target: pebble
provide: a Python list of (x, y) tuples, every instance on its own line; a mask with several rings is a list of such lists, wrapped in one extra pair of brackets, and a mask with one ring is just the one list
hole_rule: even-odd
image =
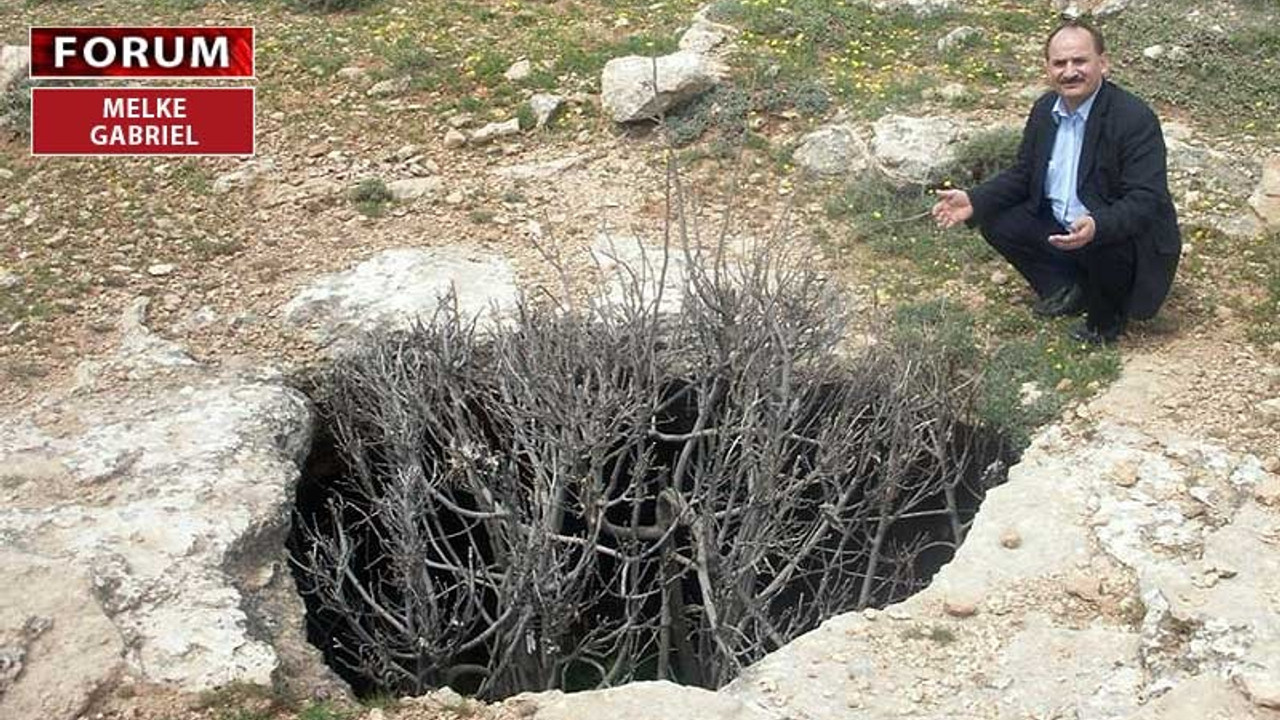
[(152, 264), (147, 269), (147, 274), (158, 277), (170, 275), (177, 269), (175, 265), (167, 263)]
[(1001, 286), (1007, 283), (1009, 279), (1009, 275), (1005, 272), (1001, 270), (995, 270), (990, 277), (990, 282), (995, 285)]
[(1020, 534), (1017, 530), (1011, 528), (1005, 530), (1001, 535), (999, 541), (1002, 547), (1009, 549), (1018, 549), (1022, 544), (1022, 538)]
[(978, 607), (977, 602), (966, 598), (947, 598), (944, 602), (943, 609), (946, 614), (953, 617), (962, 618), (967, 618), (976, 615), (978, 611)]
[(1271, 455), (1262, 460), (1262, 469), (1272, 473), (1280, 472), (1280, 456)]
[(466, 136), (457, 129), (450, 129), (445, 135), (443, 143), (445, 148), (450, 149), (455, 149), (464, 146), (467, 141)]

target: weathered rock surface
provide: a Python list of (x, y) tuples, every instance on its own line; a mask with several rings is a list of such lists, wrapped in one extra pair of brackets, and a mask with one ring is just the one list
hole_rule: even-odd
[(17, 661), (0, 701), (0, 718), (74, 718), (121, 677), (197, 690), (232, 682), (272, 683), (289, 667), (312, 680), (327, 676), (301, 637), (299, 623), (260, 616), (264, 600), (285, 617), (302, 618), (283, 550), (293, 490), (310, 437), (311, 415), (306, 399), (269, 372), (215, 372), (196, 363), (178, 347), (151, 334), (142, 323), (145, 302), (133, 305), (123, 321), (120, 351), (102, 361), (81, 366), (75, 389), (55, 392), (22, 413), (0, 420), (0, 621), (0, 655)]
[(338, 353), (350, 342), (371, 331), (406, 329), (419, 315), (429, 317), (437, 309), (440, 299), (451, 291), (455, 294), (459, 311), (468, 316), (496, 311), (500, 314), (514, 305), (516, 296), (513, 271), (507, 259), (460, 245), (426, 249), (406, 248), (387, 250), (349, 270), (321, 277), (283, 307), (284, 322), (293, 326), (310, 326), (315, 339)]
[(927, 184), (952, 160), (955, 145), (962, 137), (962, 127), (953, 120), (942, 117), (913, 117), (888, 114), (876, 121), (873, 128), (872, 150), (876, 160), (889, 178), (899, 184)]
[(1280, 230), (1280, 155), (1272, 155), (1264, 161), (1261, 180), (1248, 201), (1269, 230)]
[(590, 250), (593, 260), (601, 271), (605, 285), (605, 298), (616, 303), (638, 294), (645, 302), (659, 301), (659, 311), (666, 313), (678, 312), (683, 302), (684, 278), (686, 269), (684, 255), (677, 247), (665, 255), (661, 244), (650, 244), (637, 237), (603, 232), (598, 235)]
[(536, 93), (529, 98), (528, 105), (535, 118), (535, 128), (543, 128), (550, 124), (554, 119), (564, 104), (564, 100), (561, 96), (544, 93)]
[(615, 122), (623, 123), (654, 119), (668, 110), (709, 90), (719, 82), (724, 70), (720, 64), (696, 52), (680, 51), (669, 55), (655, 58), (631, 56), (611, 60), (604, 66), (601, 82), (602, 91), (601, 100), (603, 108)]
[(596, 720), (602, 717), (635, 720), (669, 720), (673, 718), (697, 718), (701, 720), (772, 720), (773, 715), (732, 696), (666, 682), (641, 682), (607, 690), (568, 694), (554, 692), (537, 695), (534, 720)]
[(425, 197), (430, 197), (439, 193), (443, 187), (443, 180), (438, 177), (421, 177), (417, 178), (405, 178), (394, 180), (386, 185), (394, 200), (402, 202), (410, 202)]
[(793, 156), (797, 166), (809, 172), (824, 176), (839, 176), (860, 173), (868, 169), (872, 163), (871, 152), (866, 142), (856, 128), (847, 123), (820, 127), (802, 138)]

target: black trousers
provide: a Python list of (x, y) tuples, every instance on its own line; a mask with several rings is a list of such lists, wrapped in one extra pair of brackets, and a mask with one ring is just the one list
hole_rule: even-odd
[(1088, 323), (1093, 328), (1110, 328), (1124, 321), (1129, 297), (1133, 289), (1137, 247), (1131, 237), (1104, 243), (1092, 242), (1077, 250), (1063, 251), (1049, 244), (1047, 237), (1067, 232), (1053, 216), (1047, 205), (1043, 203), (1038, 212), (1032, 213), (1024, 204), (1001, 211), (978, 227), (988, 243), (1019, 271), (1042, 299), (1073, 283), (1079, 283), (1084, 290)]

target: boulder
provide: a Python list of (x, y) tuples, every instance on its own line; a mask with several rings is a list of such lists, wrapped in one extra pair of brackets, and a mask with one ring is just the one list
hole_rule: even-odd
[(952, 159), (954, 146), (963, 135), (960, 126), (950, 119), (939, 117), (914, 117), (890, 115), (877, 120), (873, 127), (872, 149), (875, 159), (888, 177), (898, 185), (926, 184), (934, 180)]
[(842, 176), (864, 172), (872, 163), (871, 154), (866, 142), (856, 128), (849, 124), (835, 124), (821, 127), (803, 137), (793, 155), (796, 165), (806, 171), (823, 176)]
[(714, 87), (720, 80), (724, 71), (720, 64), (694, 52), (681, 51), (657, 58), (630, 56), (611, 60), (605, 65), (602, 75), (602, 106), (615, 122), (623, 123), (655, 119), (670, 109), (692, 99)]
[(505, 258), (462, 246), (446, 246), (437, 248), (401, 248), (384, 251), (349, 270), (321, 277), (299, 293), (282, 308), (285, 324), (295, 327), (309, 326), (313, 339), (338, 353), (368, 332), (406, 329), (420, 316), (429, 316), (437, 310), (440, 298), (453, 291), (459, 310), (465, 315), (487, 315), (491, 310), (500, 315), (514, 306), (517, 294), (512, 267)]

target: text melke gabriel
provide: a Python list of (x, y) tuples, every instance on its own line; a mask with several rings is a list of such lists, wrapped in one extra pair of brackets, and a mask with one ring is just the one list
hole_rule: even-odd
[[(102, 124), (91, 126), (90, 137), (93, 144), (103, 146), (127, 145), (132, 146), (181, 146), (198, 147), (201, 143), (195, 138), (190, 124), (175, 123), (171, 124)], [(160, 119), (187, 120), (186, 98), (143, 97), (139, 98), (104, 98), (102, 116), (104, 120), (120, 119), (125, 120)]]

